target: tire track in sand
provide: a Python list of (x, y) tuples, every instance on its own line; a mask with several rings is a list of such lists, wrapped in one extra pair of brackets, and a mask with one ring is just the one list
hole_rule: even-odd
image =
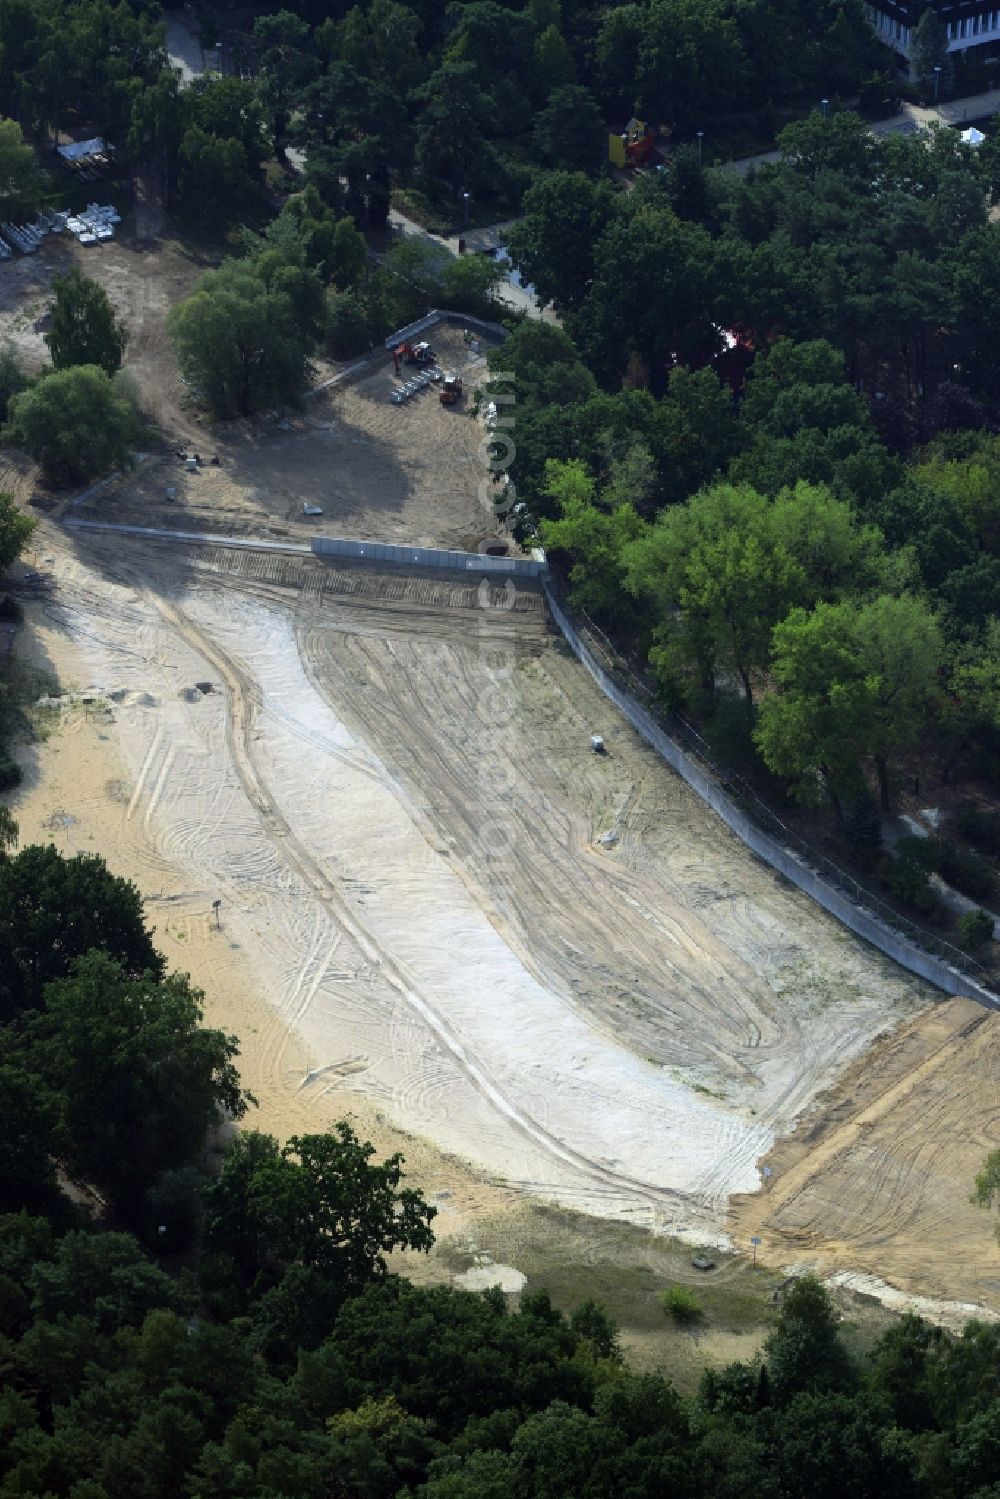
[[(744, 1221), (753, 1220), (753, 1226), (779, 1238), (801, 1236), (781, 1224), (782, 1216), (816, 1180), (833, 1169), (838, 1161), (860, 1145), (877, 1126), (901, 1106), (930, 1077), (964, 1050), (972, 1036), (993, 1017), (991, 1012), (984, 1009), (969, 1020), (914, 1066), (824, 1135), (799, 1159), (784, 1170), (763, 1195), (741, 1195), (734, 1200), (742, 1210), (738, 1214)], [(881, 1205), (879, 1227), (887, 1235), (894, 1224), (898, 1229), (895, 1214), (905, 1194), (890, 1184), (890, 1203)], [(922, 1149), (929, 1144), (926, 1132), (921, 1128), (916, 1145)]]
[(515, 1128), (540, 1149), (599, 1186), (638, 1197), (652, 1209), (690, 1205), (689, 1195), (607, 1169), (557, 1138), (510, 1100), (454, 1033), (448, 1023), (419, 991), (405, 967), (382, 947), (275, 806), (255, 762), (253, 729), (256, 691), (250, 676), (178, 606), (144, 589), (146, 601), (217, 671), (226, 688), (228, 709), (226, 733), (235, 771), (273, 846), (359, 948), (405, 1003), (426, 1025), (469, 1082)]

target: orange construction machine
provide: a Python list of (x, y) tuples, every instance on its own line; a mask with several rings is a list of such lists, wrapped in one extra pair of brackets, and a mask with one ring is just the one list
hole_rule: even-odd
[(462, 380), (455, 372), (450, 371), (445, 374), (439, 398), (442, 405), (455, 405), (461, 400), (463, 391)]

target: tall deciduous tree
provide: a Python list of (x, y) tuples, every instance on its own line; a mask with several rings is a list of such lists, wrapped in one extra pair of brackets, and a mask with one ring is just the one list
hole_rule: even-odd
[(35, 385), (12, 398), (6, 437), (25, 448), (41, 465), (47, 477), (56, 484), (82, 483), (130, 463), (141, 428), (130, 394), (118, 389), (102, 368), (91, 365), (76, 365), (44, 375)]
[(36, 528), (36, 523), (19, 508), (13, 496), (9, 492), (0, 491), (0, 575), (17, 559), (17, 557), (23, 552)]
[(143, 1221), (147, 1193), (161, 1174), (192, 1162), (203, 1146), (208, 1129), (226, 1114), (238, 1119), (245, 1113), (250, 1099), (241, 1088), (234, 1060), (239, 1051), (236, 1038), (202, 1027), (202, 997), (185, 976), (132, 976), (108, 954), (94, 950), (78, 961), (70, 975), (45, 989), (44, 1009), (27, 1020), (30, 1062), (51, 1089), (60, 1112), (61, 1158), (73, 1177), (95, 1185), (134, 1226)]
[(127, 328), (116, 317), (105, 289), (74, 267), (66, 275), (54, 277), (53, 286), (55, 296), (51, 327), (44, 336), (55, 368), (62, 369), (77, 365), (96, 365), (112, 377), (120, 367), (127, 338)]
[(556, 510), (559, 518), (541, 522), (542, 539), (547, 549), (565, 553), (572, 559), (569, 575), (573, 600), (579, 607), (610, 619), (630, 613), (629, 600), (624, 590), (624, 576), (621, 558), (625, 544), (635, 539), (641, 529), (641, 523), (631, 504), (619, 502), (611, 508), (597, 504), (594, 480), (579, 461), (561, 462), (551, 460), (546, 464), (544, 494)]
[(552, 89), (545, 106), (536, 117), (533, 130), (533, 144), (546, 164), (555, 170), (578, 171), (593, 174), (599, 171), (607, 161), (608, 133), (604, 119), (589, 90), (574, 83), (567, 83)]
[(935, 67), (940, 69), (940, 81), (937, 91), (938, 96), (947, 98), (950, 94), (953, 78), (953, 69), (949, 53), (947, 32), (934, 7), (926, 4), (913, 31), (910, 58), (912, 68), (915, 75), (925, 86), (933, 80)]
[(576, 310), (583, 301), (595, 272), (595, 247), (617, 212), (617, 199), (610, 183), (594, 182), (582, 172), (559, 172), (545, 175), (532, 184), (524, 198), (524, 217), (514, 226), (509, 237), (509, 251), (528, 282), (534, 286), (541, 303), (551, 302), (560, 312)]
[(721, 483), (702, 492), (685, 505), (669, 508), (645, 534), (625, 549), (624, 558), (629, 589), (651, 601), (661, 622), (657, 660), (668, 673), (694, 670), (703, 686), (712, 688), (717, 672), (740, 679), (750, 712), (755, 682), (768, 665), (772, 630), (794, 605), (834, 597), (876, 576), (880, 535), (871, 528), (857, 528), (850, 507), (821, 487), (803, 483), (781, 493), (773, 503), (752, 488)]
[(259, 16), (254, 23), (260, 66), (258, 85), (260, 97), (269, 113), (272, 126), (275, 148), (279, 156), (284, 158), (292, 112), (304, 89), (314, 78), (318, 70), (317, 60), (310, 50), (310, 32), (307, 23), (286, 8)]
[(268, 405), (298, 401), (307, 385), (309, 357), (316, 331), (303, 326), (296, 300), (280, 275), (268, 286), (251, 263), (226, 261), (220, 269), (203, 275), (190, 298), (172, 309), (167, 322), (184, 375), (218, 417), (242, 416)]
[(0, 217), (21, 219), (37, 207), (42, 191), (42, 177), (32, 148), (24, 143), (20, 125), (14, 120), (0, 118)]
[(15, 856), (0, 860), (0, 1023), (6, 1023), (24, 1011), (39, 1008), (46, 984), (68, 976), (75, 960), (97, 947), (121, 963), (124, 971), (135, 976), (147, 971), (159, 978), (164, 967), (143, 916), (141, 895), (131, 882), (112, 874), (101, 857), (86, 855), (65, 859), (53, 846), (30, 845)]
[(893, 756), (914, 743), (939, 692), (938, 679), (943, 657), (943, 644), (938, 623), (926, 604), (917, 598), (882, 595), (868, 602), (819, 603), (811, 612), (796, 607), (774, 630), (773, 672), (779, 690), (762, 701), (755, 737), (764, 759), (778, 774), (797, 778), (805, 790), (821, 775), (835, 802), (840, 790), (858, 784), (860, 763), (870, 757), (878, 774), (883, 810), (890, 809), (889, 765)]
[(253, 1253), (331, 1275), (342, 1293), (356, 1292), (370, 1279), (385, 1272), (385, 1254), (398, 1247), (427, 1251), (433, 1242), (430, 1224), (436, 1212), (416, 1189), (400, 1187), (403, 1157), (397, 1153), (378, 1165), (372, 1163), (375, 1148), (359, 1140), (347, 1123), (341, 1121), (332, 1134), (293, 1137), (279, 1155), (269, 1148), (266, 1137), (259, 1150), (223, 1176), (218, 1189), (209, 1198), (207, 1233), (218, 1237), (219, 1212), (230, 1222), (241, 1222), (240, 1243), (253, 1234)]

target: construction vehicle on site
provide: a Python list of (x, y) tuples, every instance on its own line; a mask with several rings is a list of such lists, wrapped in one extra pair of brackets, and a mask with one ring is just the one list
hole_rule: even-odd
[(463, 392), (462, 380), (457, 373), (450, 371), (445, 374), (439, 398), (442, 405), (455, 405), (461, 400)]
[(426, 367), (433, 363), (437, 358), (429, 342), (423, 341), (416, 343), (403, 342), (393, 350), (393, 361), (397, 374), (402, 363), (413, 364)]

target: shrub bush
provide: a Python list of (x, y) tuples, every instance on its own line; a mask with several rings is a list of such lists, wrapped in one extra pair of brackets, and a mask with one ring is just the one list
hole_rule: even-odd
[(0, 791), (13, 789), (20, 784), (22, 777), (21, 767), (6, 753), (0, 752)]
[(921, 843), (927, 841), (902, 839), (897, 847), (901, 852), (884, 854), (878, 864), (877, 870), (880, 883), (903, 903), (913, 908), (920, 915), (930, 919), (938, 912), (940, 903), (937, 894), (930, 885), (927, 868), (903, 846), (911, 841)]
[(982, 908), (965, 913), (958, 921), (959, 938), (963, 947), (970, 951), (977, 951), (993, 940), (994, 928), (994, 918)]
[(674, 1284), (662, 1293), (660, 1300), (663, 1311), (679, 1324), (691, 1324), (701, 1319), (703, 1315), (702, 1307), (694, 1293), (682, 1285)]
[(981, 853), (994, 857), (1000, 857), (1000, 813), (980, 808), (970, 801), (961, 805), (954, 818), (954, 826), (959, 833)]
[(962, 849), (955, 844), (944, 840), (934, 840), (936, 845), (938, 871), (947, 883), (973, 899), (986, 900), (992, 898), (996, 888), (996, 877), (989, 863), (980, 854)]

